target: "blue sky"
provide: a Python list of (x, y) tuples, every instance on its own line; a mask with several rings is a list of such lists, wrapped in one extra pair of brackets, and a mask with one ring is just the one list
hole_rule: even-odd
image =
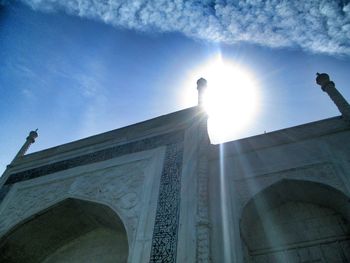
[(315, 83), (315, 72), (327, 72), (345, 97), (350, 100), (350, 5), (342, 1), (311, 1), (307, 3), (296, 1), (291, 4), (275, 1), (275, 6), (262, 5), (257, 1), (239, 1), (235, 4), (228, 1), (131, 1), (121, 5), (119, 1), (38, 1), (24, 0), (3, 4), (0, 8), (0, 84), (1, 95), (0, 116), (1, 130), (0, 171), (4, 170), (23, 143), (30, 130), (39, 128), (39, 138), (29, 151), (37, 151), (155, 117), (195, 105), (197, 101), (182, 100), (186, 90), (185, 83), (192, 81), (195, 92), (197, 77), (192, 75), (193, 70), (206, 63), (220, 51), (224, 59), (243, 65), (258, 80), (261, 97), (261, 106), (259, 114), (239, 137), (245, 137), (339, 115), (337, 109)]

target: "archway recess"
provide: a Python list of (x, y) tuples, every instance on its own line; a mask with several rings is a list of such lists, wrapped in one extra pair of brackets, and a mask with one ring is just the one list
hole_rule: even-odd
[(245, 252), (245, 262), (267, 262), (271, 263), (284, 262), (298, 263), (305, 262), (350, 262), (350, 207), (349, 198), (341, 192), (331, 187), (318, 183), (295, 180), (282, 180), (259, 193), (247, 203), (243, 210), (240, 226)]
[(105, 205), (83, 200), (69, 198), (41, 212), (26, 220), (8, 232), (0, 241), (0, 262), (9, 263), (36, 263), (40, 262), (45, 263), (49, 263), (68, 262), (66, 263), (99, 262), (105, 263), (114, 262), (127, 262), (128, 252), (128, 242), (125, 228), (121, 220), (118, 216), (112, 209)]

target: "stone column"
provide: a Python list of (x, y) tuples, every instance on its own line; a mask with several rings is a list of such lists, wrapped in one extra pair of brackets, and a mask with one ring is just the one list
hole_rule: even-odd
[(197, 222), (196, 226), (197, 236), (197, 241), (196, 262), (205, 263), (211, 262), (210, 249), (210, 228), (211, 228), (209, 216), (209, 200), (208, 177), (208, 152), (210, 143), (207, 128), (207, 120), (208, 116), (203, 107), (204, 105), (204, 94), (207, 87), (207, 82), (204, 78), (200, 78), (197, 82), (198, 98), (198, 105), (200, 108), (201, 113), (198, 130), (197, 166)]
[(350, 121), (350, 106), (346, 100), (336, 88), (334, 82), (330, 80), (329, 75), (325, 73), (317, 73), (316, 83), (321, 86), (322, 90), (327, 93), (332, 100), (335, 104), (341, 113), (343, 118), (348, 121)]
[(208, 174), (208, 157), (209, 145), (210, 143), (207, 131), (207, 119), (205, 116), (199, 124), (198, 141), (198, 152), (197, 159), (198, 157), (197, 176), (197, 196), (198, 200), (197, 207), (197, 257), (196, 262), (205, 263), (211, 262), (210, 249), (210, 235), (211, 225), (209, 217), (209, 189), (208, 185), (209, 181)]

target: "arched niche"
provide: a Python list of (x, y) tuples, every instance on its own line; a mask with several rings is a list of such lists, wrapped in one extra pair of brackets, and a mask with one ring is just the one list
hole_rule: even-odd
[(121, 220), (118, 216), (112, 209), (105, 205), (83, 200), (69, 198), (37, 214), (21, 223), (8, 232), (0, 241), (0, 262), (13, 263), (36, 263), (41, 262), (45, 263), (72, 262), (99, 262), (103, 263), (116, 262), (127, 262), (128, 254), (128, 242), (125, 228)]
[(294, 180), (282, 180), (265, 189), (252, 198), (244, 207), (240, 223), (241, 234), (245, 255), (245, 262), (253, 262), (258, 263), (267, 262), (271, 263), (278, 262), (350, 262), (350, 207), (349, 198), (343, 193), (329, 186), (314, 182)]

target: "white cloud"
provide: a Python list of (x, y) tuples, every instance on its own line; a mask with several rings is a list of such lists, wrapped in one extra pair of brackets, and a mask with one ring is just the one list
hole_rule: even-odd
[(324, 53), (342, 55), (350, 55), (350, 3), (346, 0), (295, 0), (291, 1), (285, 0), (248, 0), (242, 1), (232, 0), (200, 1), (169, 0), (35, 0), (20, 0), (36, 10), (49, 11), (62, 11), (82, 17), (100, 20), (118, 27), (144, 31), (174, 32), (180, 32), (189, 37), (211, 41), (230, 44), (244, 41), (271, 47), (289, 47), (298, 46), (305, 50), (317, 53)]

